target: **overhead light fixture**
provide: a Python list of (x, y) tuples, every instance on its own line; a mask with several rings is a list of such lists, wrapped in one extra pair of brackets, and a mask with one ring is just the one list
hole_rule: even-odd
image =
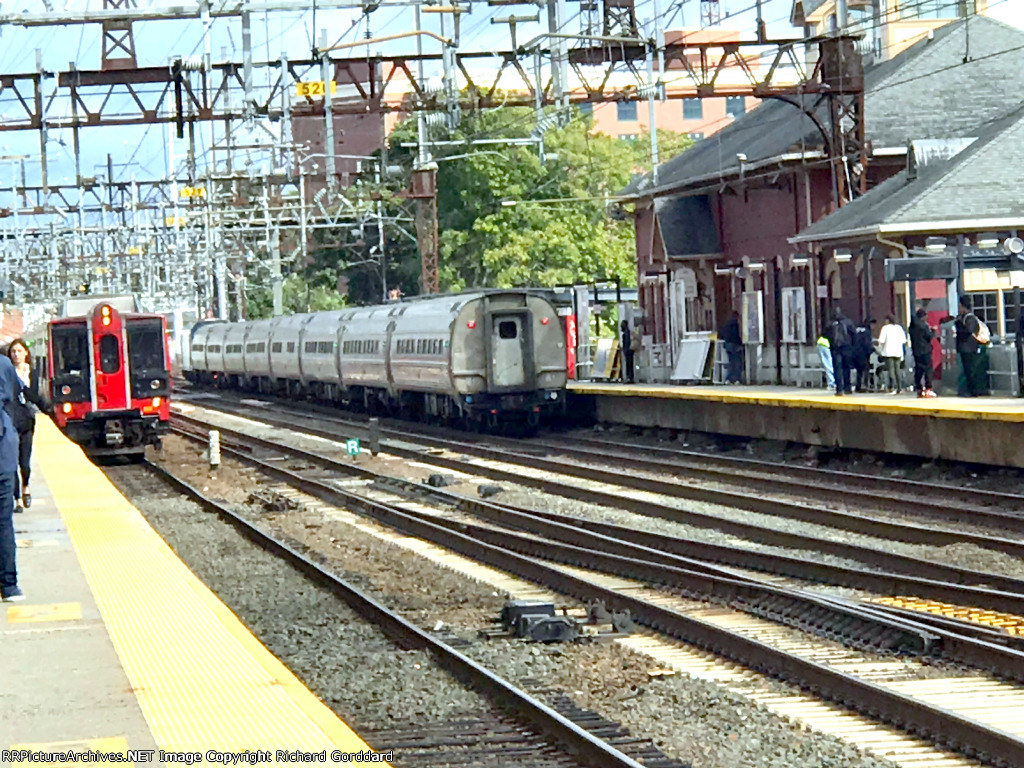
[(716, 266), (714, 269), (714, 274), (719, 276), (732, 275), (733, 273), (733, 268), (729, 267), (720, 267)]
[(752, 272), (760, 272), (765, 270), (765, 262), (756, 262), (754, 263), (750, 263), (746, 265), (747, 269)]
[(834, 251), (834, 258), (836, 262), (842, 264), (851, 262), (853, 257), (852, 252), (848, 249), (838, 249)]
[(792, 267), (802, 267), (807, 266), (810, 262), (809, 257), (792, 257), (790, 262)]
[(1000, 242), (998, 234), (989, 232), (990, 233), (982, 233), (976, 236), (975, 244), (977, 248), (985, 250), (993, 249), (999, 246)]
[(947, 242), (945, 237), (928, 237), (925, 242), (925, 250), (929, 252), (938, 253), (944, 252), (947, 247)]

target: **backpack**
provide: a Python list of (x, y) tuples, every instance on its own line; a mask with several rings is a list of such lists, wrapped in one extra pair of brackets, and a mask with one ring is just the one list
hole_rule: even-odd
[(831, 341), (834, 346), (838, 347), (849, 346), (851, 340), (845, 319), (838, 319), (833, 321), (832, 326), (832, 336)]
[(979, 318), (975, 317), (978, 323), (978, 330), (973, 334), (973, 338), (981, 345), (986, 345), (990, 343), (991, 335), (987, 325)]

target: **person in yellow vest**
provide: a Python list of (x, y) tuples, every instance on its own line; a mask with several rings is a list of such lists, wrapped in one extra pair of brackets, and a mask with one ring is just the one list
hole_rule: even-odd
[(816, 343), (819, 356), (825, 374), (828, 389), (834, 391), (835, 389), (835, 379), (831, 351), (831, 345), (826, 333), (819, 333)]

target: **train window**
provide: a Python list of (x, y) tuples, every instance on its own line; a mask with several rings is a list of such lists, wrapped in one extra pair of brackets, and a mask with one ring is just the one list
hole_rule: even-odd
[(309, 353), (313, 353), (315, 350), (315, 342), (307, 341), (304, 345), (304, 352)]
[(331, 342), (317, 342), (317, 352), (321, 354), (329, 354), (331, 351)]
[(197, 344), (192, 346), (192, 351), (195, 352), (202, 352), (204, 349), (204, 345), (200, 344)]
[(54, 368), (57, 375), (81, 376), (89, 371), (89, 349), (88, 337), (85, 326), (60, 326), (54, 325), (52, 332), (52, 339), (54, 351)]
[(112, 374), (117, 372), (120, 368), (120, 358), (119, 341), (117, 337), (111, 334), (105, 334), (100, 339), (99, 346), (101, 371), (106, 374)]
[(130, 366), (133, 373), (154, 370), (165, 371), (164, 346), (164, 336), (162, 322), (156, 319), (129, 320), (127, 327), (127, 334), (128, 354)]
[(257, 346), (257, 352), (265, 352), (266, 350), (266, 346), (265, 342), (259, 342)]
[(517, 327), (515, 321), (501, 321), (499, 324), (499, 337), (502, 339), (515, 339), (517, 336)]
[(287, 352), (290, 353), (294, 353), (295, 349), (295, 342), (288, 342), (287, 345)]
[(274, 342), (271, 346), (271, 353), (280, 353), (282, 350), (282, 342)]

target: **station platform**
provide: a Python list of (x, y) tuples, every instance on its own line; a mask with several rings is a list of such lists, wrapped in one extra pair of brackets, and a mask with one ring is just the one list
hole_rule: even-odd
[(899, 395), (868, 393), (837, 397), (827, 390), (777, 386), (632, 384), (596, 382), (570, 382), (568, 388), (574, 399), (603, 422), (727, 434), (1001, 466), (1024, 467), (1024, 442), (1020, 430), (1024, 419), (1024, 399), (983, 397), (975, 398), (946, 397), (922, 399), (909, 392)]
[(0, 688), (0, 765), (35, 766), (63, 763), (55, 753), (88, 752), (103, 756), (90, 762), (178, 765), (294, 764), (294, 756), (277, 756), (277, 750), (314, 754), (326, 751), (327, 764), (340, 764), (345, 758), (332, 752), (355, 754), (370, 748), (254, 637), (238, 618), (193, 574), (97, 467), (46, 418), (36, 420), (31, 508), (15, 516), (19, 579), (26, 601), (1, 604), (0, 633), (3, 684)]

